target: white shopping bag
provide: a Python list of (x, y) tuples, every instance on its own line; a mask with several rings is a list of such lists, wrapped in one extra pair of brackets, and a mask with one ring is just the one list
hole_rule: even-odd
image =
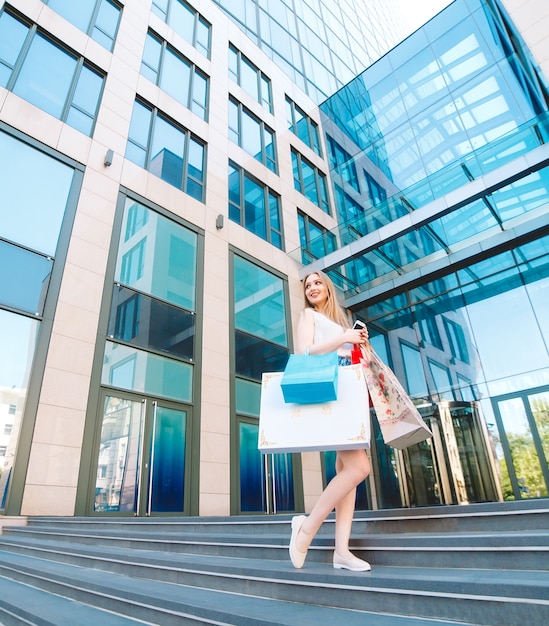
[(263, 373), (259, 425), (259, 448), (263, 453), (338, 450), (368, 448), (370, 441), (370, 418), (368, 393), (361, 364), (339, 367), (337, 400), (318, 404), (285, 403), (280, 384), (283, 373)]

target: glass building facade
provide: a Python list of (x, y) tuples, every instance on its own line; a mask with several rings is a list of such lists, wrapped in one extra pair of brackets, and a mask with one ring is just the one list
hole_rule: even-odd
[[(547, 496), (549, 492), (547, 421), (549, 406), (549, 376), (547, 292), (549, 269), (549, 173), (547, 155), (549, 94), (545, 80), (500, 3), (458, 0), (320, 106), (329, 145), (338, 145), (338, 154), (331, 159), (331, 177), (340, 225), (304, 243), (296, 257), (330, 272), (345, 292), (347, 305), (369, 325), (374, 345), (393, 367), (434, 427), (435, 438), (417, 448), (418, 459), (411, 459), (412, 451), (397, 454), (382, 447), (399, 475), (405, 470), (415, 478), (402, 489), (396, 500), (410, 504), (434, 504)], [(319, 254), (328, 233), (338, 249)]]
[(305, 0), (294, 2), (290, 0), (214, 0), (239, 26), (248, 37), (291, 78), (293, 82), (315, 102), (320, 103), (366, 68), (400, 40), (401, 25), (397, 16), (398, 8), (393, 0)]
[(353, 315), (367, 321), (375, 350), (396, 372), (434, 431), (433, 439), (401, 452), (385, 446), (373, 418), (372, 475), (357, 491), (358, 510), (548, 497), (549, 334), (547, 88), (543, 74), (499, 0), (458, 0), (400, 44), (393, 3), (323, 0), (200, 0), (88, 0), (79, 3), (10, 1), (0, 6), (0, 514), (133, 516), (280, 513), (308, 510), (334, 471), (334, 453), (262, 455), (257, 449), (262, 372), (282, 370), (293, 347), (293, 324), (303, 305), (300, 278), (314, 267), (331, 273)]

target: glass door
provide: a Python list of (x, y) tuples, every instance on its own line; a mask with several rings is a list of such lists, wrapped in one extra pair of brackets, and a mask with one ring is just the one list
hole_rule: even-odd
[(259, 428), (256, 421), (248, 421), (241, 419), (239, 426), (239, 491), (240, 495), (239, 512), (246, 513), (263, 513), (271, 514), (292, 512), (295, 510), (294, 459), (292, 454), (264, 454), (259, 451), (258, 446)]
[(549, 389), (537, 389), (493, 399), (494, 412), (500, 436), (500, 453), (499, 463), (503, 496), (505, 500), (547, 497), (549, 496)]
[(188, 481), (187, 472), (188, 411), (178, 405), (125, 394), (112, 394), (104, 393), (101, 405), (102, 415), (102, 424), (97, 456), (97, 466), (93, 510), (97, 513), (114, 513), (141, 516), (173, 513), (184, 514), (188, 497), (185, 487)]

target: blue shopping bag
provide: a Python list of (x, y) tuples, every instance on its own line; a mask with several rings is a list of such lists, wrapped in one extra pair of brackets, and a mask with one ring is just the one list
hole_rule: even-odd
[(336, 352), (318, 355), (300, 354), (291, 354), (282, 377), (281, 387), (285, 403), (314, 404), (337, 400), (338, 370), (338, 356)]

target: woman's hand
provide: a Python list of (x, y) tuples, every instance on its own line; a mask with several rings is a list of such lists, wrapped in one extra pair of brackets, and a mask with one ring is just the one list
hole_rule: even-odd
[(369, 335), (368, 331), (366, 327), (360, 329), (347, 329), (343, 336), (344, 340), (343, 343), (361, 344), (365, 344), (369, 339)]

